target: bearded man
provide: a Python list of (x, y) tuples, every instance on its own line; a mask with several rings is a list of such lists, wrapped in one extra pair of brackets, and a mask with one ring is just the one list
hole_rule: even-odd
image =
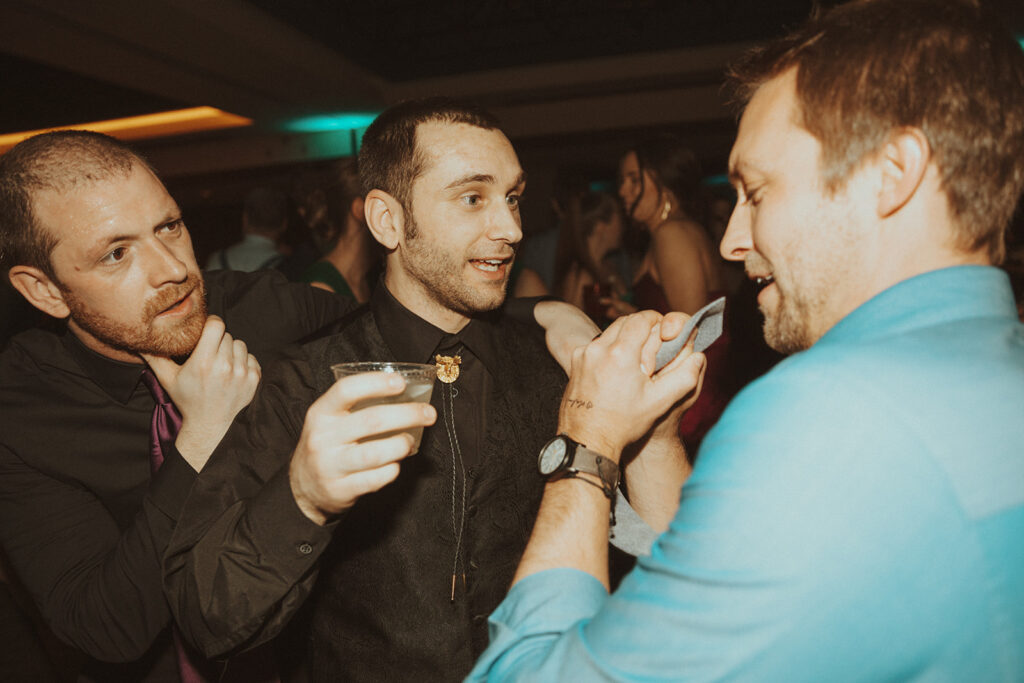
[[(147, 163), (125, 145), (107, 136), (83, 131), (65, 131), (31, 137), (0, 157), (0, 263), (11, 284), (35, 307), (56, 319), (52, 329), (32, 329), (13, 338), (0, 358), (0, 539), (13, 571), (28, 590), (50, 630), (85, 655), (80, 677), (85, 680), (178, 681), (183, 665), (215, 678), (224, 674), (224, 665), (205, 661), (172, 642), (169, 611), (161, 589), (160, 558), (193, 481), (238, 411), (251, 399), (261, 373), (257, 360), (341, 317), (354, 304), (270, 274), (254, 276), (223, 272), (202, 279), (180, 209)], [(180, 429), (152, 443), (157, 395), (180, 411)], [(153, 449), (158, 449), (163, 463), (153, 463)]]

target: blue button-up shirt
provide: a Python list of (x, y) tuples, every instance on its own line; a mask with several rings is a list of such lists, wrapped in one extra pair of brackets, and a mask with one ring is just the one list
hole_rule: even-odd
[(570, 569), (545, 570), (518, 583), (491, 617), (491, 644), (469, 678), (473, 680), (872, 681), (887, 680), (1024, 681), (1024, 335), (1005, 273), (991, 267), (963, 266), (922, 274), (879, 294), (839, 322), (810, 349), (793, 356), (741, 392), (706, 439), (694, 472), (682, 490), (680, 507), (670, 527), (612, 596), (590, 574)]

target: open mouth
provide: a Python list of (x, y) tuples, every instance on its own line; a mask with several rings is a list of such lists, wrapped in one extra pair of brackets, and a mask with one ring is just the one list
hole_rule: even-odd
[(194, 290), (190, 290), (181, 298), (172, 303), (171, 305), (160, 312), (158, 316), (170, 315), (171, 316), (178, 315), (187, 312), (191, 304), (191, 295)]
[(478, 270), (488, 273), (498, 273), (511, 262), (511, 257), (504, 259), (471, 259), (470, 262)]
[(756, 289), (758, 293), (773, 283), (774, 283), (774, 277), (771, 275), (764, 276), (758, 276), (753, 278), (754, 283)]

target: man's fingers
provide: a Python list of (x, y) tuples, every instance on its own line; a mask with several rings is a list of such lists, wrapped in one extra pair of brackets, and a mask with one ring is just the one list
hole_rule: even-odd
[(408, 430), (433, 424), (436, 417), (436, 410), (428, 403), (397, 403), (395, 404), (383, 404), (361, 409), (349, 414), (339, 431), (344, 443), (353, 443), (402, 430)]
[(691, 318), (687, 314), (679, 312), (670, 312), (665, 315), (661, 322), (661, 336), (662, 340), (668, 340), (673, 339), (680, 334), (686, 323)]
[(192, 354), (194, 356), (201, 356), (213, 355), (219, 350), (221, 342), (225, 334), (225, 326), (222, 320), (218, 317), (214, 315), (208, 316), (199, 340)]
[(363, 495), (377, 491), (396, 479), (400, 471), (400, 466), (396, 463), (390, 463), (379, 467), (351, 474), (345, 478), (344, 487), (353, 500)]
[(233, 339), (232, 344), (232, 353), (233, 365), (236, 367), (244, 367), (247, 363), (247, 359), (252, 355), (248, 353), (247, 347), (244, 341), (240, 339)]
[(143, 353), (142, 356), (150, 368), (160, 384), (165, 388), (173, 385), (181, 368), (176, 362), (169, 358)]
[(353, 375), (337, 380), (317, 402), (321, 409), (334, 413), (351, 410), (353, 406), (369, 398), (399, 395), (405, 389), (405, 381), (398, 373), (373, 372)]
[(685, 358), (677, 357), (672, 363), (661, 370), (655, 379), (655, 387), (660, 402), (666, 402), (665, 410), (691, 392), (695, 390), (694, 398), (698, 394), (702, 384), (706, 360), (704, 354), (699, 352), (689, 353)]
[(399, 403), (377, 405), (351, 412), (336, 413), (323, 410), (324, 406), (319, 406), (313, 418), (312, 427), (309, 436), (310, 445), (315, 451), (332, 452), (341, 447), (347, 448), (353, 444), (402, 431), (407, 431), (433, 424), (436, 418), (436, 410), (428, 403)]
[(357, 444), (350, 445), (337, 460), (337, 474), (348, 476), (361, 472), (375, 469), (391, 463), (396, 463), (412, 454), (414, 442), (412, 436), (405, 432), (401, 432), (387, 437), (371, 439)]
[(640, 354), (640, 366), (645, 374), (650, 375), (653, 373), (656, 363), (656, 357), (658, 350), (661, 347), (662, 341), (661, 323), (654, 325), (649, 332), (647, 338), (643, 344)]

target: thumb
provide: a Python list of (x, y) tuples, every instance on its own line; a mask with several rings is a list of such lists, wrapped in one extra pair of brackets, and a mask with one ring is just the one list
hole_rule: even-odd
[(706, 361), (703, 353), (695, 352), (680, 361), (678, 358), (655, 377), (659, 397), (672, 403), (678, 401), (691, 391), (700, 387), (703, 379), (703, 371)]
[(141, 355), (147, 363), (162, 386), (166, 388), (174, 385), (181, 368), (176, 362), (169, 358), (143, 353)]

